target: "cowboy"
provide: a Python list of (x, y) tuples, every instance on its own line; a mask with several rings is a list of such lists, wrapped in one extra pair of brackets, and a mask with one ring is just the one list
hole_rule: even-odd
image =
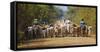
[(80, 24), (81, 29), (82, 29), (86, 26), (85, 25), (84, 19), (81, 19)]

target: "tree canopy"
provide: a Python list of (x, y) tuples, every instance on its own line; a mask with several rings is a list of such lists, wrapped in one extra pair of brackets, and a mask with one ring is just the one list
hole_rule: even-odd
[(20, 30), (24, 30), (25, 27), (31, 25), (34, 19), (36, 19), (41, 23), (45, 22), (48, 23), (53, 23), (57, 18), (58, 20), (58, 17), (62, 14), (60, 12), (61, 10), (57, 8), (52, 5), (46, 5), (32, 4), (18, 4), (17, 7), (17, 11), (18, 9), (17, 14), (17, 16), (18, 20), (17, 18), (18, 22), (17, 20), (18, 24), (18, 29)]
[(80, 20), (83, 19), (84, 19), (88, 26), (91, 25), (93, 28), (95, 33), (96, 25), (96, 8), (90, 7), (80, 7), (68, 6), (68, 11), (66, 13), (67, 16), (74, 22), (78, 24), (80, 24)]

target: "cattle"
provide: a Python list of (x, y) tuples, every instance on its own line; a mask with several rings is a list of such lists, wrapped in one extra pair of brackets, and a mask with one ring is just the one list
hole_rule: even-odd
[(50, 33), (50, 29), (49, 26), (46, 30), (46, 37), (48, 38)]
[(54, 37), (57, 37), (58, 33), (58, 29), (57, 25), (54, 25), (54, 29), (53, 27), (54, 33)]
[(54, 37), (54, 27), (53, 26), (49, 26), (45, 27), (45, 25), (42, 29), (42, 32), (43, 38), (47, 38), (47, 37), (49, 38), (52, 37), (50, 38)]
[(32, 26), (28, 26), (25, 28), (24, 35), (25, 33), (25, 38), (23, 39), (27, 40), (30, 40), (32, 37), (32, 33), (33, 35), (32, 30)]
[(81, 30), (80, 26), (77, 26), (77, 37), (80, 37), (81, 35)]
[(87, 33), (88, 31), (87, 35), (90, 37), (92, 33), (92, 26), (88, 26), (87, 29)]
[(32, 26), (29, 26), (28, 29), (28, 34), (27, 35), (28, 39), (32, 39), (32, 33), (33, 35), (32, 31), (33, 32), (32, 30)]
[(43, 36), (41, 37), (45, 38), (46, 34), (46, 28), (43, 28), (42, 30), (42, 34)]
[(68, 22), (68, 21), (64, 23), (60, 23), (56, 24), (56, 23), (52, 25), (43, 25), (45, 26), (40, 25), (36, 25), (28, 26), (26, 32), (27, 36), (25, 36), (29, 39), (33, 39), (44, 38), (49, 38), (62, 37), (81, 37), (79, 36), (84, 37), (86, 37), (91, 35), (91, 30), (92, 32), (91, 28), (92, 30), (92, 26), (89, 26), (85, 25), (84, 28), (82, 28), (78, 25), (74, 23), (70, 22), (72, 21)]
[(54, 28), (55, 27), (51, 26), (49, 28), (49, 37), (52, 37), (50, 38), (54, 37)]
[(43, 37), (43, 33), (42, 30), (43, 30), (41, 26), (39, 25), (34, 25), (32, 26), (33, 36), (32, 35), (33, 39), (42, 38)]
[(62, 30), (61, 28), (62, 33), (62, 37), (65, 37), (67, 34), (67, 26), (66, 25), (62, 26)]
[(77, 28), (76, 24), (72, 24), (72, 29), (71, 27), (72, 32), (72, 36), (75, 37), (77, 36)]
[(80, 29), (82, 28), (78, 25), (73, 23), (70, 27), (71, 27), (70, 30), (71, 36), (76, 37), (80, 37), (81, 35), (81, 37), (85, 36), (87, 32), (86, 31), (87, 28), (83, 29)]
[(32, 29), (33, 28), (32, 32), (33, 30), (33, 37), (32, 35), (33, 39), (36, 39), (37, 37), (38, 29), (37, 25), (33, 25)]

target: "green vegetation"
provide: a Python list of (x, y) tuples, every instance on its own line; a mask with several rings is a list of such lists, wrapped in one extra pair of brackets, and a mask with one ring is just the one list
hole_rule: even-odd
[(60, 9), (58, 9), (52, 5), (45, 5), (31, 4), (18, 4), (17, 7), (17, 11), (18, 9), (17, 14), (18, 22), (17, 20), (18, 24), (18, 30), (19, 30), (23, 31), (27, 25), (28, 26), (31, 25), (34, 19), (36, 19), (41, 23), (43, 23), (45, 21), (48, 23), (53, 23), (56, 19), (57, 21), (58, 16), (59, 18), (60, 13)]
[(84, 19), (88, 26), (91, 25), (93, 27), (94, 33), (96, 29), (96, 8), (84, 7), (78, 7), (70, 6), (69, 5), (68, 10), (66, 13), (67, 16), (74, 22), (78, 24), (80, 24), (80, 20), (83, 19)]

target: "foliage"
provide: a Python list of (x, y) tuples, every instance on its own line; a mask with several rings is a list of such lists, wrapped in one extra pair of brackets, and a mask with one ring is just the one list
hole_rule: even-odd
[(60, 13), (59, 12), (60, 10), (55, 7), (51, 5), (46, 5), (32, 4), (18, 4), (17, 7), (17, 19), (18, 25), (18, 29), (22, 31), (24, 30), (26, 26), (32, 25), (34, 19), (38, 19), (38, 22), (43, 23), (43, 22), (52, 23), (57, 19), (58, 16), (59, 18)]
[(93, 29), (95, 33), (96, 25), (96, 8), (86, 7), (79, 7), (69, 6), (68, 8), (68, 12), (66, 12), (67, 14), (65, 15), (68, 15), (70, 19), (74, 22), (78, 24), (80, 24), (80, 20), (83, 19), (84, 19), (88, 26), (90, 25), (94, 28)]

